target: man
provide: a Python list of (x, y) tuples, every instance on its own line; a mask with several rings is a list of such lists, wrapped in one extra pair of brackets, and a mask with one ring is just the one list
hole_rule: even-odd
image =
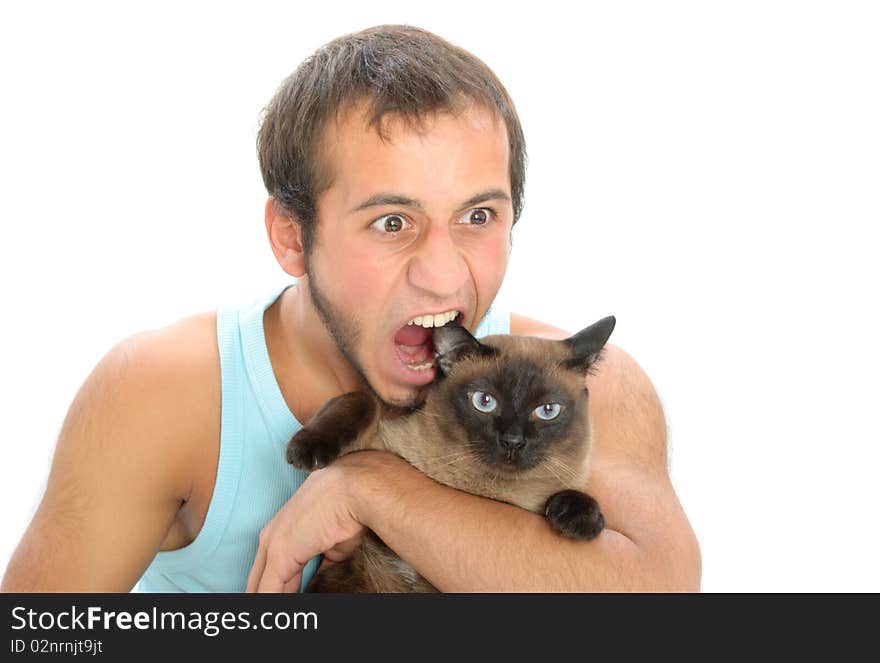
[(490, 309), (507, 267), (511, 231), (522, 207), (525, 149), (518, 118), (503, 86), (480, 60), (426, 32), (402, 26), (383, 26), (335, 40), (308, 58), (281, 87), (268, 107), (259, 138), (260, 163), (270, 196), (265, 211), (266, 230), (278, 262), (298, 283), (246, 309), (196, 315), (164, 329), (127, 338), (101, 361), (80, 390), (64, 423), (44, 499), (8, 567), (3, 590), (128, 591), (140, 577), (146, 590), (295, 591), (306, 584), (321, 553), (327, 565), (346, 558), (369, 527), (431, 583), (443, 591), (697, 590), (700, 576), (699, 548), (667, 476), (664, 415), (648, 378), (626, 353), (611, 344), (596, 374), (587, 378), (594, 435), (589, 492), (601, 503), (608, 527), (595, 541), (576, 542), (560, 538), (539, 515), (439, 485), (392, 454), (371, 451), (348, 455), (305, 478), (283, 463), (284, 445), (328, 398), (354, 389), (370, 389), (386, 402), (406, 406), (434, 374), (429, 336), (408, 323), (441, 324), (454, 312), (468, 329), (563, 338), (570, 334), (533, 320)]

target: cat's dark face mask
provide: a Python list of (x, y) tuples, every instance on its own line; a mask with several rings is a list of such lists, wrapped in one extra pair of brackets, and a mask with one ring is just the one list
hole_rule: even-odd
[(597, 361), (614, 327), (615, 319), (608, 316), (564, 341), (531, 338), (489, 337), (481, 343), (459, 325), (449, 324), (434, 331), (434, 342), (437, 354), (438, 380), (443, 380), (443, 386), (438, 388), (436, 407), (448, 407), (451, 414), (468, 436), (465, 441), (485, 464), (491, 468), (521, 471), (535, 467), (548, 458), (548, 452), (573, 452), (588, 436), (586, 425), (587, 396), (584, 376)]

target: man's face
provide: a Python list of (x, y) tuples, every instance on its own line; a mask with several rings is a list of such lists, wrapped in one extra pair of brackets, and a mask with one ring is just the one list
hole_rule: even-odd
[(473, 331), (498, 292), (508, 263), (513, 214), (508, 171), (508, 141), (504, 124), (482, 109), (474, 108), (456, 117), (444, 112), (428, 117), (421, 133), (397, 118), (386, 118), (385, 142), (359, 113), (352, 112), (326, 130), (323, 154), (332, 176), (332, 186), (318, 198), (315, 240), (308, 258), (308, 281), (314, 304), (346, 358), (384, 401), (400, 405), (411, 404), (418, 388), (435, 378), (430, 330), (407, 324), (417, 317), (436, 316), (457, 310), (459, 322)]

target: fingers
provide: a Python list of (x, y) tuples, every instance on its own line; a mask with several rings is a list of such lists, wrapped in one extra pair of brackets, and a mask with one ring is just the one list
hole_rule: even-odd
[(249, 574), (246, 591), (250, 593), (266, 593), (299, 592), (303, 566), (292, 560), (277, 554), (269, 555), (269, 546), (261, 541), (254, 563)]
[(257, 590), (258, 593), (281, 593), (284, 588), (285, 583), (285, 579), (271, 570), (267, 568), (260, 579)]
[(266, 554), (266, 563), (256, 589), (258, 593), (280, 593), (284, 591), (286, 583), (294, 581), (297, 577), (301, 577), (302, 570), (302, 566), (285, 556)]
[(253, 593), (257, 591), (265, 567), (266, 559), (266, 547), (260, 543), (254, 563), (249, 574), (246, 591), (249, 593)]
[(247, 592), (267, 592), (298, 591), (305, 565), (315, 556), (322, 553), (331, 561), (341, 561), (350, 556), (358, 546), (364, 531), (363, 525), (353, 517), (347, 501), (344, 474), (333, 469), (333, 464), (327, 469), (312, 473), (289, 500), (260, 532), (258, 550), (248, 578)]
[(283, 593), (299, 593), (301, 589), (302, 577), (302, 572), (295, 574), (293, 578), (285, 583), (283, 589)]

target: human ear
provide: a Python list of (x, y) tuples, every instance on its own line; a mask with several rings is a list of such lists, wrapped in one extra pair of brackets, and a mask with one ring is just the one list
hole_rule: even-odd
[(302, 277), (306, 272), (305, 253), (303, 247), (301, 226), (295, 215), (284, 208), (273, 196), (267, 200), (265, 207), (265, 224), (272, 251), (283, 270), (290, 275), (297, 278)]

